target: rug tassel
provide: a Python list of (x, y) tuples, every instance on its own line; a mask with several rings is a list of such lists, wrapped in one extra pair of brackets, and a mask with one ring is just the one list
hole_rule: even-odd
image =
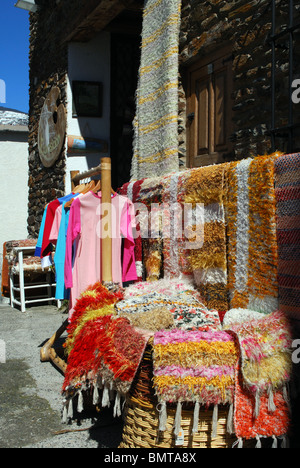
[(72, 398), (69, 402), (67, 414), (67, 416), (70, 420), (71, 419), (73, 418), (73, 402)]
[(99, 401), (99, 392), (97, 384), (94, 386), (93, 395), (93, 405), (97, 405)]
[(292, 412), (291, 407), (289, 395), (289, 391), (287, 385), (284, 385), (283, 390), (283, 396), (284, 400), (286, 403), (288, 407), (290, 413)]
[(159, 431), (163, 432), (166, 430), (167, 416), (167, 409), (166, 402), (162, 402), (161, 404), (160, 402), (161, 407), (159, 410), (157, 406), (157, 410), (159, 413)]
[(213, 413), (212, 426), (212, 438), (216, 438), (217, 436), (218, 418), (218, 404), (214, 405)]
[(232, 445), (232, 448), (235, 448), (237, 445), (237, 448), (243, 448), (243, 440), (244, 439), (240, 438)]
[(258, 415), (259, 417), (260, 407), (260, 397), (259, 390), (256, 391), (255, 400), (255, 405), (254, 418), (257, 419)]
[(67, 422), (67, 415), (68, 411), (67, 409), (67, 405), (64, 405), (63, 409), (62, 422), (64, 424), (68, 423)]
[(281, 449), (282, 448), (289, 448), (289, 442), (287, 436), (282, 436), (278, 438), (282, 439)]
[(200, 404), (198, 400), (195, 404), (194, 410), (193, 425), (192, 433), (194, 434), (198, 433), (199, 419), (200, 408)]
[(180, 431), (181, 425), (181, 423), (182, 407), (182, 403), (180, 402), (178, 402), (176, 411), (175, 420), (175, 426), (174, 433), (177, 437)]
[(117, 392), (116, 395), (115, 399), (114, 412), (114, 417), (120, 417), (121, 415), (121, 396), (119, 392)]
[(83, 396), (82, 391), (80, 391), (78, 397), (78, 404), (77, 409), (78, 413), (82, 413), (83, 411)]
[(234, 403), (230, 404), (228, 415), (227, 422), (227, 431), (229, 434), (233, 434), (234, 433), (233, 416), (233, 404)]
[(257, 442), (256, 446), (254, 447), (257, 448), (262, 448), (261, 441), (259, 436), (256, 436)]
[(275, 436), (273, 436), (273, 441), (272, 448), (277, 448), (278, 446), (277, 437)]
[(102, 399), (102, 407), (110, 407), (109, 389), (107, 385), (106, 384), (104, 387)]
[(271, 385), (268, 390), (268, 409), (270, 412), (274, 412), (276, 411), (276, 407), (274, 402), (274, 398), (273, 391), (271, 387)]

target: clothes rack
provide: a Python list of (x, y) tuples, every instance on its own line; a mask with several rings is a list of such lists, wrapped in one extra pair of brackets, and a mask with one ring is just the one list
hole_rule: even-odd
[[(105, 216), (106, 224), (102, 223), (101, 241), (102, 253), (101, 257), (102, 267), (102, 279), (103, 283), (108, 283), (112, 281), (112, 250), (111, 227), (111, 172), (111, 158), (101, 158), (100, 165), (92, 169), (85, 172), (79, 173), (79, 171), (71, 171), (71, 177), (72, 189), (79, 185), (80, 181), (96, 175), (101, 175), (101, 185), (102, 205), (105, 209), (101, 216)], [(55, 366), (63, 373), (65, 373), (67, 365), (65, 361), (58, 356), (54, 348), (55, 342), (66, 331), (68, 324), (68, 319), (62, 325), (45, 344), (41, 349), (40, 354), (40, 358), (42, 362), (52, 361)]]

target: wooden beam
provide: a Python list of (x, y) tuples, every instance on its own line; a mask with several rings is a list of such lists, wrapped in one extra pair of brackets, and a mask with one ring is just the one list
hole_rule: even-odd
[(75, 20), (67, 27), (63, 42), (75, 41), (80, 42), (85, 42), (89, 40), (98, 32), (102, 30), (115, 18), (122, 12), (128, 8), (129, 10), (131, 6), (137, 8), (136, 0), (90, 0), (87, 6), (83, 6), (82, 10)]

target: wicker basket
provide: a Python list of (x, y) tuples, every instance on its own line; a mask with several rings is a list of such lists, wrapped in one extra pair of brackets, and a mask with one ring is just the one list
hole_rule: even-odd
[[(142, 406), (135, 401), (128, 399), (123, 434), (123, 439), (120, 448), (175, 448), (176, 446), (173, 428), (176, 410), (173, 408), (168, 410), (167, 428), (165, 432), (158, 432), (158, 413), (155, 406)], [(200, 415), (198, 428), (199, 432), (193, 435), (191, 430), (193, 425), (193, 413), (192, 409), (182, 411), (181, 427), (184, 433), (184, 442), (180, 446), (186, 448), (230, 448), (237, 439), (227, 433), (227, 419), (228, 409), (220, 406), (217, 433), (216, 437), (212, 439), (212, 422), (213, 410), (203, 411)]]
[[(158, 432), (159, 420), (159, 414), (157, 410), (157, 402), (152, 383), (153, 372), (152, 355), (152, 349), (150, 345), (146, 350), (144, 357), (137, 374), (130, 393), (127, 399), (122, 442), (119, 448), (175, 448), (176, 446), (173, 427), (175, 418), (176, 408), (168, 405), (168, 415), (166, 428), (165, 432)], [(179, 446), (187, 448), (230, 448), (237, 438), (227, 433), (227, 419), (229, 406), (219, 406), (218, 419), (218, 424), (216, 437), (212, 439), (212, 431), (213, 409), (201, 410), (199, 420), (198, 433), (192, 434), (193, 420), (194, 413), (193, 406), (185, 405), (182, 410), (181, 427), (184, 433), (184, 442)]]

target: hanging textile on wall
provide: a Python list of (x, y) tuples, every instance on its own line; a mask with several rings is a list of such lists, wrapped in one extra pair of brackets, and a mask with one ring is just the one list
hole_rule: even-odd
[(134, 151), (131, 172), (131, 180), (154, 177), (158, 174), (163, 175), (178, 171), (179, 167), (178, 156), (178, 67), (179, 33), (181, 9), (181, 0), (146, 0), (143, 16), (143, 22), (141, 52), (141, 61), (136, 99), (136, 114), (134, 122)]
[(229, 165), (227, 184), (227, 211), (228, 257), (228, 285), (231, 296), (230, 308), (245, 308), (267, 313), (273, 312), (278, 306), (278, 293), (277, 270), (278, 260), (276, 230), (276, 208), (274, 182), (274, 166), (276, 155), (253, 158), (249, 158)]
[(300, 319), (300, 224), (300, 153), (296, 154), (285, 155), (278, 158), (275, 163), (275, 189), (277, 205), (277, 230), (278, 252), (278, 272), (279, 294), (279, 306), (281, 310), (289, 314), (289, 316), (298, 320)]
[(189, 255), (190, 263), (193, 271), (194, 279), (198, 287), (207, 307), (223, 312), (228, 311), (227, 270), (226, 233), (224, 206), (225, 194), (225, 179), (228, 168), (228, 164), (222, 164), (218, 165), (204, 167), (191, 171), (189, 177), (186, 181), (185, 202), (191, 204), (201, 204), (203, 207), (203, 216), (199, 218), (196, 228), (199, 232), (203, 229), (203, 238), (198, 248), (194, 248), (190, 250)]

